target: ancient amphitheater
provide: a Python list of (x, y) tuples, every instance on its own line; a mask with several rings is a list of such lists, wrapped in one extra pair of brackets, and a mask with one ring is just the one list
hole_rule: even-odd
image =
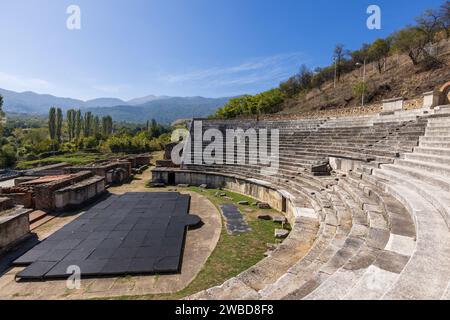
[[(229, 128), (280, 129), (280, 164), (278, 173), (270, 176), (260, 173), (262, 166), (240, 165), (183, 164), (180, 168), (158, 167), (153, 172), (153, 180), (168, 183), (197, 185), (202, 184), (217, 188), (224, 188), (252, 196), (285, 213), (292, 227), (290, 235), (272, 254), (249, 269), (219, 286), (195, 294), (188, 299), (450, 299), (450, 106), (430, 107), (425, 103), (420, 109), (389, 111), (368, 115), (343, 118), (324, 118), (282, 121), (201, 120), (204, 132), (212, 127), (224, 133)], [(247, 153), (246, 159), (255, 156)]]

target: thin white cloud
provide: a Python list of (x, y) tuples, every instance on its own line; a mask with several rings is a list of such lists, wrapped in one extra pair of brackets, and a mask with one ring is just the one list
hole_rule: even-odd
[(248, 85), (271, 81), (279, 81), (292, 74), (299, 65), (303, 57), (302, 53), (289, 53), (257, 58), (245, 62), (235, 66), (223, 67), (214, 67), (206, 69), (195, 70), (188, 72), (162, 76), (161, 80), (171, 84), (189, 82), (194, 83), (203, 87), (208, 87), (242, 85)]
[(18, 91), (28, 90), (37, 91), (47, 90), (53, 88), (53, 85), (49, 82), (45, 80), (37, 78), (21, 76), (22, 75), (15, 75), (6, 73), (0, 71), (0, 87), (11, 90)]

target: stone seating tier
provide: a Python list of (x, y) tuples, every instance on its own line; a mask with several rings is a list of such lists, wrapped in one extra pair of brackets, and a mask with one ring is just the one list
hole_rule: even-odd
[[(450, 239), (449, 234), (450, 196), (450, 113), (429, 114), (421, 110), (407, 113), (396, 112), (390, 115), (343, 119), (323, 119), (310, 128), (310, 132), (296, 131), (295, 126), (284, 123), (280, 136), (280, 169), (276, 175), (270, 176), (263, 174), (261, 165), (185, 165), (192, 172), (228, 175), (249, 181), (264, 181), (281, 192), (290, 194), (292, 202), (313, 208), (319, 222), (314, 239), (306, 251), (302, 250), (293, 260), (278, 251), (275, 257), (268, 257), (260, 264), (217, 287), (199, 293), (189, 298), (226, 299), (438, 299), (450, 297)], [(353, 172), (325, 177), (313, 177), (307, 169), (312, 163), (324, 161), (334, 153), (339, 156), (351, 155), (362, 160), (372, 157), (377, 160), (367, 163)], [(239, 122), (226, 123), (218, 121), (205, 128), (220, 124), (221, 130), (236, 127)], [(255, 124), (259, 127), (276, 128), (277, 122)], [(293, 238), (297, 237), (297, 231), (304, 221), (294, 223)], [(255, 159), (255, 155), (250, 155), (246, 151), (245, 158)], [(275, 272), (280, 262), (282, 272)], [(309, 206), (303, 203), (309, 200)]]

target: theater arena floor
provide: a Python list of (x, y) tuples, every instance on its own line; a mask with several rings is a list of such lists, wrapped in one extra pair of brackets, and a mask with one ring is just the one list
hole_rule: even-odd
[[(222, 226), (220, 213), (216, 207), (205, 197), (194, 192), (185, 191), (191, 195), (191, 205), (190, 212), (199, 216), (205, 224), (201, 228), (187, 231), (186, 242), (183, 257), (181, 274), (140, 276), (130, 276), (111, 278), (103, 278), (81, 279), (81, 289), (73, 290), (68, 290), (65, 280), (59, 280), (40, 282), (16, 282), (13, 277), (24, 268), (14, 267), (9, 269), (0, 276), (0, 299), (82, 299), (165, 294), (175, 293), (185, 288), (198, 274), (213, 251), (220, 237)], [(74, 214), (64, 214), (54, 219), (35, 230), (40, 240), (44, 239), (60, 228), (78, 217), (82, 212)], [(150, 190), (144, 186), (150, 180), (150, 169), (130, 184), (112, 188), (108, 191), (115, 194), (122, 194), (128, 192), (144, 192)]]

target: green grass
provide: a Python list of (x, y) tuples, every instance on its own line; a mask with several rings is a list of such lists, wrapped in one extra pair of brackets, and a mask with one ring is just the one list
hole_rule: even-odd
[(69, 163), (71, 165), (85, 165), (93, 162), (99, 160), (104, 160), (109, 158), (109, 155), (105, 154), (80, 153), (79, 153), (75, 153), (69, 154), (64, 155), (54, 156), (43, 159), (28, 161), (21, 161), (17, 164), (16, 169), (20, 170), (36, 168), (36, 167), (40, 166), (65, 162)]
[[(251, 205), (255, 200), (246, 196), (228, 191), (211, 189), (203, 190), (196, 187), (190, 187), (188, 188), (176, 188), (181, 191), (186, 190), (196, 192), (206, 196), (217, 208), (222, 204), (233, 203), (238, 207), (251, 227), (251, 232), (239, 235), (229, 235), (226, 230), (225, 224), (223, 223), (221, 235), (216, 247), (198, 275), (186, 288), (176, 293), (170, 294), (145, 295), (135, 296), (123, 296), (112, 298), (128, 300), (135, 299), (145, 300), (156, 299), (179, 299), (214, 286), (219, 285), (231, 278), (239, 274), (257, 263), (264, 258), (267, 243), (276, 243), (280, 240), (275, 239), (274, 234), (274, 230), (282, 227), (272, 221), (258, 220), (257, 215), (262, 212), (272, 214), (280, 214), (273, 209), (263, 210)], [(226, 199), (223, 197), (214, 196), (217, 192), (226, 194), (231, 200)], [(238, 201), (248, 201), (250, 206), (237, 205)], [(168, 188), (154, 189), (160, 191)]]

